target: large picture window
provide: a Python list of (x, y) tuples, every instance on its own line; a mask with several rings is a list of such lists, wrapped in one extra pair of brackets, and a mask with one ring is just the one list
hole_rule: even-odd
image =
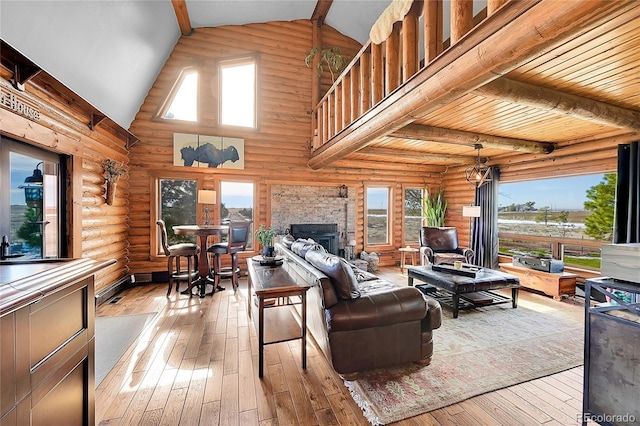
[[(184, 242), (188, 242), (195, 243), (195, 236), (179, 235), (175, 234), (172, 227), (176, 225), (183, 225), (196, 224), (196, 218), (197, 180), (162, 178), (158, 180), (158, 217), (165, 221), (168, 237), (168, 241), (169, 245)], [(156, 253), (160, 253), (160, 239), (158, 236), (156, 247)]]
[(220, 107), (220, 123), (224, 125), (237, 126), (251, 128), (257, 128), (256, 111), (256, 61), (252, 58), (246, 58), (237, 60), (220, 62), (219, 67)]
[[(220, 184), (220, 198), (221, 202), (220, 213), (221, 224), (227, 224), (232, 221), (253, 221), (254, 217), (254, 184), (251, 182), (240, 182), (222, 181)], [(250, 237), (247, 249), (253, 248), (253, 238)], [(253, 230), (253, 226), (249, 229)]]
[(419, 244), (419, 235), (422, 224), (422, 204), (423, 190), (420, 188), (406, 188), (404, 191), (404, 221), (403, 225), (404, 233), (404, 244), (410, 245), (413, 244)]
[(366, 190), (366, 246), (383, 245), (388, 245), (390, 233), (390, 214), (389, 210), (391, 191), (389, 187), (367, 187)]

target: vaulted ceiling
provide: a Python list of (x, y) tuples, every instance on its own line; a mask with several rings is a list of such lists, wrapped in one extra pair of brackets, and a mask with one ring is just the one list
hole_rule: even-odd
[[(189, 25), (193, 28), (302, 19), (310, 19), (317, 7), (326, 14), (324, 22), (363, 44), (368, 40), (371, 27), (390, 0), (211, 0), (132, 0), (46, 1), (2, 0), (0, 4), (0, 37), (9, 44), (124, 128), (128, 128), (164, 63), (181, 35), (181, 26)], [(189, 23), (180, 22), (180, 16), (188, 16)]]

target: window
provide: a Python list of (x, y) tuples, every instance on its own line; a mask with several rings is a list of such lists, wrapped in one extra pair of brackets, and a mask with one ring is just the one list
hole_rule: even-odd
[(566, 265), (597, 269), (600, 265), (600, 247), (603, 242), (610, 242), (613, 229), (613, 220), (616, 174), (594, 174), (588, 175), (517, 182), (500, 183), (499, 192), (498, 229), (502, 235), (499, 242), (501, 253), (511, 255), (551, 256), (563, 259)]
[(422, 200), (423, 190), (419, 188), (406, 188), (404, 192), (404, 221), (403, 225), (404, 231), (404, 244), (419, 244), (419, 235), (422, 224)]
[[(166, 179), (162, 178), (158, 180), (158, 192), (159, 196), (158, 201), (158, 217), (166, 222), (168, 238), (168, 245), (184, 242), (188, 242), (195, 243), (195, 236), (176, 235), (171, 228), (175, 225), (196, 224), (196, 209), (197, 187), (197, 180), (175, 179)], [(158, 235), (156, 247), (156, 254), (161, 253), (161, 245), (160, 236)]]
[(161, 110), (160, 117), (166, 119), (180, 120), (196, 122), (198, 119), (198, 73), (193, 70), (189, 70), (183, 72), (178, 79), (165, 104), (165, 107)]
[[(250, 182), (236, 182), (222, 181), (220, 184), (220, 198), (221, 202), (220, 213), (220, 223), (227, 224), (232, 221), (240, 221), (242, 220), (253, 221), (254, 203), (254, 184)], [(253, 248), (253, 238), (250, 238), (247, 248)]]
[(254, 59), (244, 59), (221, 62), (219, 66), (220, 108), (220, 124), (227, 125), (252, 128), (256, 128), (256, 64)]
[(389, 187), (366, 187), (366, 210), (367, 214), (366, 219), (366, 246), (381, 245), (385, 245), (389, 244), (389, 227), (390, 223), (389, 208), (389, 203), (391, 192)]
[(2, 137), (0, 141), (0, 203), (11, 208), (2, 210), (0, 221), (0, 234), (6, 237), (10, 244), (10, 255), (20, 255), (20, 259), (58, 258), (67, 252), (63, 245), (64, 239), (61, 234), (64, 227), (62, 222), (64, 217), (61, 211), (63, 193), (61, 183), (61, 159), (58, 155)]

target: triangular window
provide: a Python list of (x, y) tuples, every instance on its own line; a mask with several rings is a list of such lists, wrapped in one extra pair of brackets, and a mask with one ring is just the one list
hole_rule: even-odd
[(161, 118), (196, 122), (198, 119), (198, 111), (197, 107), (198, 103), (198, 73), (193, 70), (182, 72), (165, 103), (165, 105), (160, 114)]

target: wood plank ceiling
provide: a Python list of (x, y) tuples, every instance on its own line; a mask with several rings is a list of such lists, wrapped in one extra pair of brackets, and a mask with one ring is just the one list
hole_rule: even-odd
[[(532, 153), (562, 155), (563, 150), (575, 143), (604, 140), (620, 143), (640, 139), (640, 3), (630, 2), (628, 6), (612, 14), (601, 25), (597, 25), (555, 48), (532, 58), (506, 75), (436, 108), (405, 127), (375, 138), (354, 153), (347, 152), (332, 163), (346, 165), (369, 161), (395, 163), (401, 167), (409, 163), (447, 166), (474, 164), (476, 144), (482, 144), (481, 156), (491, 164), (511, 162), (515, 156)], [(579, 167), (573, 173), (585, 173), (587, 168)]]

